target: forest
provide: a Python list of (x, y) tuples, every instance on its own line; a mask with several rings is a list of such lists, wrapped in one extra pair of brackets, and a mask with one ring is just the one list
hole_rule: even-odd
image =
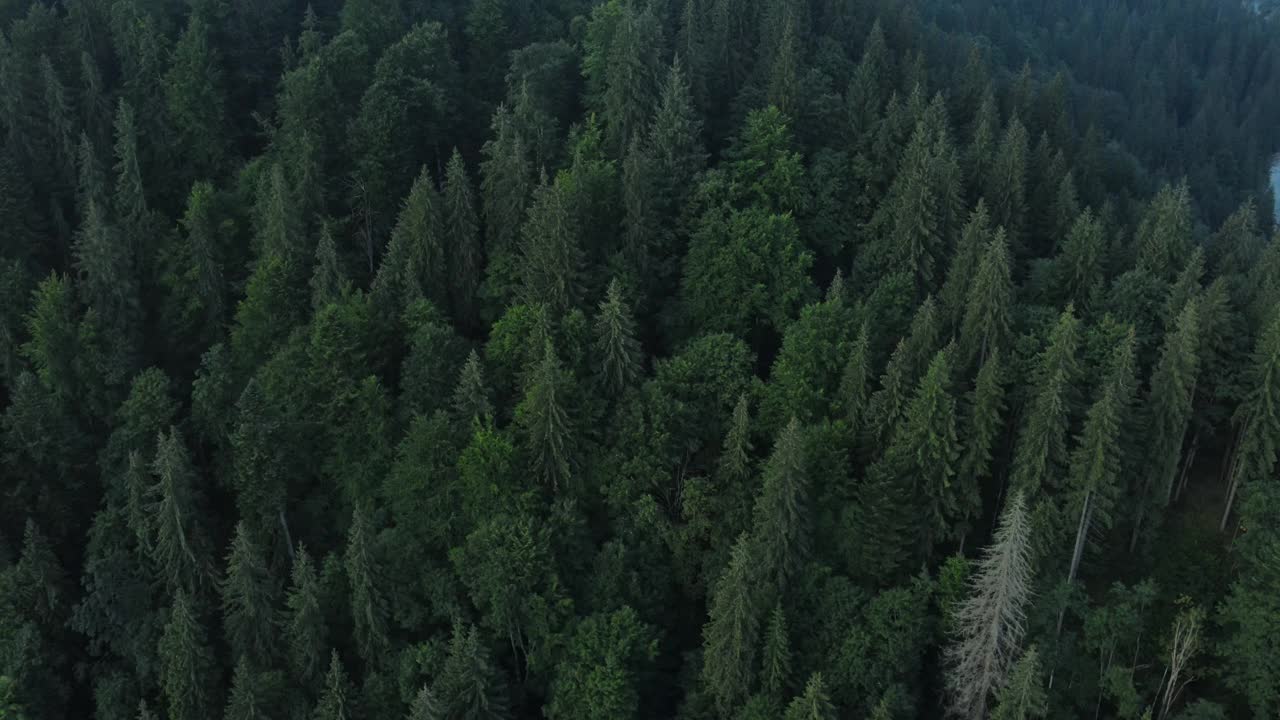
[(1280, 5), (1252, 0), (238, 0), (0, 0), (0, 720), (907, 720), (911, 718), (1209, 720), (1280, 717), (1280, 250), (1268, 177), (1280, 143)]

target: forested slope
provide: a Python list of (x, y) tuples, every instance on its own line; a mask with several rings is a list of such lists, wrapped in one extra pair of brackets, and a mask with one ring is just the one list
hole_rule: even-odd
[(203, 720), (890, 718), (1275, 718), (1280, 707), (1280, 266), (1266, 175), (1280, 140), (1280, 38), (1269, 14), (1226, 0), (548, 0), (316, 0), (0, 0), (0, 719)]

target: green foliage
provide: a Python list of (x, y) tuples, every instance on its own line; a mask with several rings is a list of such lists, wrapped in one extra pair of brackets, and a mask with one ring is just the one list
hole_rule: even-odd
[(203, 626), (186, 591), (178, 589), (158, 649), (160, 661), (160, 683), (166, 703), (167, 716), (176, 720), (192, 720), (209, 717), (218, 705), (216, 693), (211, 684), (216, 666), (213, 654), (207, 643)]
[(546, 709), (548, 718), (571, 718), (596, 719), (637, 717), (641, 701), (642, 679), (658, 653), (658, 640), (652, 629), (642, 623), (631, 608), (625, 607), (608, 615), (597, 614), (585, 618), (574, 632), (567, 649), (567, 659), (557, 670), (551, 686), (551, 700)]
[(752, 686), (755, 673), (756, 634), (759, 626), (755, 595), (757, 581), (752, 540), (744, 533), (734, 545), (730, 561), (717, 583), (710, 602), (708, 623), (703, 627), (704, 647), (702, 679), (704, 685), (712, 695), (722, 716), (731, 716), (734, 709), (744, 702)]

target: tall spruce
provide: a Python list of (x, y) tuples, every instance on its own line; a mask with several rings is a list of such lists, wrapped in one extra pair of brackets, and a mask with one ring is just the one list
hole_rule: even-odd
[(325, 617), (320, 606), (321, 589), (315, 568), (305, 548), (300, 544), (295, 552), (290, 584), (285, 601), (285, 607), (280, 619), (287, 658), (287, 666), (292, 677), (304, 687), (312, 689), (317, 687), (324, 671), (325, 650), (328, 646), (328, 634)]
[(544, 351), (529, 380), (525, 398), (516, 409), (516, 421), (526, 441), (535, 470), (540, 480), (554, 490), (569, 480), (572, 449), (572, 432), (566, 407), (567, 378), (549, 338), (544, 342)]
[(1056, 488), (1062, 481), (1063, 466), (1067, 460), (1067, 434), (1071, 413), (1071, 387), (1078, 374), (1077, 352), (1079, 323), (1070, 305), (1060, 316), (1050, 335), (1048, 344), (1037, 360), (1027, 418), (1019, 433), (1015, 449), (1011, 481), (1014, 489), (1023, 491), (1030, 497), (1036, 497), (1045, 486)]
[(759, 620), (755, 594), (757, 581), (752, 539), (744, 533), (734, 545), (729, 564), (720, 577), (711, 596), (708, 621), (703, 629), (704, 646), (702, 676), (702, 684), (712, 696), (721, 715), (728, 718), (747, 699), (754, 681), (755, 657)]
[(808, 557), (811, 541), (810, 536), (809, 479), (806, 467), (803, 435), (799, 421), (793, 417), (786, 427), (779, 433), (763, 473), (763, 486), (755, 506), (755, 524), (753, 538), (757, 547), (759, 579), (779, 590), (783, 589)]
[(378, 556), (377, 539), (369, 509), (358, 506), (353, 512), (344, 559), (344, 565), (350, 589), (350, 609), (354, 627), (354, 636), (358, 650), (366, 662), (376, 667), (385, 662), (385, 654), (390, 648), (387, 599), (385, 593), (382, 562)]
[(175, 593), (168, 620), (159, 643), (158, 654), (160, 662), (160, 686), (166, 702), (167, 716), (175, 720), (206, 720), (214, 715), (214, 710), (218, 705), (215, 691), (217, 667), (213, 653), (207, 642), (204, 628), (188, 592), (180, 588)]
[(967, 363), (971, 362), (982, 365), (991, 351), (1000, 346), (1009, 333), (1013, 288), (1008, 250), (1003, 230), (998, 229), (983, 251), (970, 287), (960, 330), (961, 355)]
[(622, 292), (620, 283), (615, 279), (610, 282), (604, 299), (600, 302), (595, 326), (596, 348), (601, 368), (601, 376), (605, 389), (615, 396), (631, 383), (640, 374), (641, 354), (639, 344), (635, 337), (635, 324)]
[(446, 167), (443, 191), (443, 220), (449, 271), (448, 284), (452, 292), (452, 307), (455, 320), (464, 328), (471, 328), (477, 321), (475, 297), (479, 285), (483, 262), (483, 256), (473, 187), (461, 154), (455, 148)]
[(227, 559), (227, 566), (221, 589), (225, 633), (234, 655), (250, 659), (257, 667), (267, 667), (274, 658), (276, 634), (274, 624), (274, 613), (278, 594), (266, 561), (260, 549), (256, 547), (247, 524), (243, 522), (237, 524)]

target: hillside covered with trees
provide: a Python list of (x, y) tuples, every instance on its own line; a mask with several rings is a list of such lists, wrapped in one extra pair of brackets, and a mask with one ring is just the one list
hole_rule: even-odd
[(1280, 263), (1267, 175), (1280, 141), (1280, 21), (1266, 4), (1226, 0), (109, 0), (0, 0), (0, 720), (795, 720), (955, 718), (1275, 719), (1280, 708)]

